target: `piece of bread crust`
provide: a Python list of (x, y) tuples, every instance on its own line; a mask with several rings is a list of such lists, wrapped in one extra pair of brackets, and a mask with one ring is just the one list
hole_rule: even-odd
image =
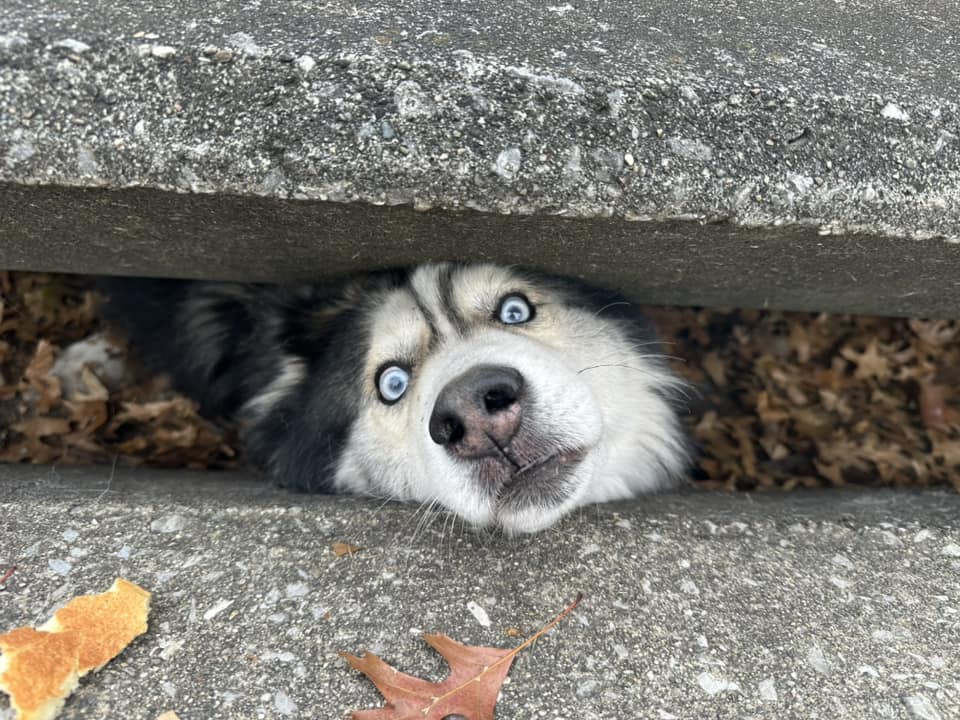
[(134, 638), (146, 632), (151, 594), (142, 588), (121, 578), (117, 578), (109, 590), (99, 595), (78, 596), (59, 609), (49, 621), (37, 629), (52, 632), (76, 631), (80, 638), (78, 673), (81, 678), (91, 671), (98, 670), (123, 650)]
[(52, 720), (63, 706), (66, 698), (77, 686), (79, 679), (78, 662), (81, 639), (79, 633), (72, 631), (52, 633), (40, 631), (29, 627), (18, 628), (0, 636), (0, 688), (9, 695), (18, 720)]

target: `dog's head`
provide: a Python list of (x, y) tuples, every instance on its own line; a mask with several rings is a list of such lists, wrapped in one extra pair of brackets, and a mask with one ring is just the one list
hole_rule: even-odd
[[(338, 293), (315, 298), (309, 293), (283, 303), (289, 312), (258, 340), (276, 350), (258, 357), (261, 380), (242, 409), (252, 450), (279, 483), (304, 488), (359, 492), (441, 505), (477, 526), (498, 528), (509, 534), (541, 530), (578, 505), (627, 497), (675, 483), (686, 467), (689, 454), (675, 407), (679, 383), (665, 365), (652, 332), (634, 308), (607, 293), (593, 292), (569, 281), (488, 265), (433, 264), (349, 284)], [(187, 314), (198, 323), (197, 306)]]

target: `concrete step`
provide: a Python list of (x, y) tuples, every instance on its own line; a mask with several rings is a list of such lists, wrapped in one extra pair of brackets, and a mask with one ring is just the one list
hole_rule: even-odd
[[(443, 517), (426, 517), (410, 506), (354, 498), (293, 495), (275, 490), (250, 477), (176, 472), (0, 466), (0, 564), (18, 566), (0, 593), (0, 629), (41, 622), (72, 595), (106, 589), (119, 574), (155, 592), (150, 631), (104, 670), (86, 679), (68, 704), (63, 718), (153, 718), (174, 709), (183, 720), (298, 717), (341, 718), (351, 709), (379, 705), (377, 693), (336, 655), (338, 651), (372, 649), (402, 670), (439, 680), (446, 668), (416, 636), (421, 630), (444, 632), (467, 643), (509, 647), (518, 643), (506, 630), (535, 631), (581, 591), (586, 598), (573, 617), (519, 658), (502, 693), (497, 718), (953, 718), (960, 714), (960, 496), (945, 493), (831, 492), (772, 495), (676, 494), (583, 511), (549, 532), (513, 540), (480, 536)], [(337, 541), (363, 547), (357, 555), (336, 558), (330, 548)], [(467, 607), (477, 603), (490, 619), (488, 627)]]
[(492, 259), (581, 275), (627, 290), (641, 301), (942, 316), (957, 316), (954, 288), (960, 262), (960, 79), (957, 74), (960, 16), (935, 0), (896, 4), (770, 1), (738, 8), (692, 0), (593, 4), (420, 0), (264, 8), (262, 3), (182, 0), (153, 7), (96, 0), (51, 11), (44, 0), (6, 0), (0, 38), (0, 267), (84, 272), (288, 280), (433, 258)]

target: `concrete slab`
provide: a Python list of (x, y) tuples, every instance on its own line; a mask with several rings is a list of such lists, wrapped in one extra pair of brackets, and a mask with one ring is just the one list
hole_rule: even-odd
[[(0, 565), (18, 567), (0, 592), (0, 628), (39, 622), (73, 594), (104, 589), (120, 573), (156, 593), (150, 632), (102, 672), (85, 680), (64, 713), (64, 718), (153, 718), (171, 708), (185, 720), (216, 718), (344, 717), (349, 709), (379, 704), (375, 691), (337, 657), (337, 650), (373, 649), (403, 670), (439, 679), (445, 669), (415, 635), (421, 630), (442, 631), (469, 643), (512, 646), (509, 627), (531, 633), (581, 591), (587, 599), (571, 619), (519, 659), (501, 696), (498, 718), (915, 718), (948, 720), (960, 713), (960, 495), (942, 493), (838, 492), (776, 496), (697, 494), (665, 496), (583, 512), (543, 535), (512, 540), (478, 536), (443, 518), (424, 518), (411, 507), (358, 499), (289, 495), (244, 476), (0, 466)], [(336, 558), (329, 547), (340, 540), (364, 547), (358, 555)], [(491, 623), (485, 627), (467, 607), (472, 602), (485, 609)]]
[(957, 78), (959, 17), (950, 2), (889, 3), (767, 0), (729, 6), (691, 1), (595, 4), (415, 0), (403, 3), (291, 4), (266, 9), (260, 2), (177, 0), (156, 6), (99, 0), (51, 7), (43, 0), (7, 0), (0, 34), (0, 268), (265, 279), (301, 278), (430, 258), (495, 259), (581, 275), (629, 290), (640, 301), (955, 316), (960, 232), (960, 82)]

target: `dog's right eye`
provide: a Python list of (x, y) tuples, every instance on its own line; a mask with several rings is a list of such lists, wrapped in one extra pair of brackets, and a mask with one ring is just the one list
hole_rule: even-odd
[(410, 380), (410, 372), (405, 368), (398, 365), (386, 364), (377, 373), (377, 386), (380, 398), (385, 404), (393, 404), (400, 400), (408, 388)]
[(526, 297), (520, 294), (512, 294), (504, 297), (500, 302), (497, 314), (498, 319), (504, 324), (513, 325), (525, 323), (532, 319), (534, 311), (532, 306), (529, 302)]

